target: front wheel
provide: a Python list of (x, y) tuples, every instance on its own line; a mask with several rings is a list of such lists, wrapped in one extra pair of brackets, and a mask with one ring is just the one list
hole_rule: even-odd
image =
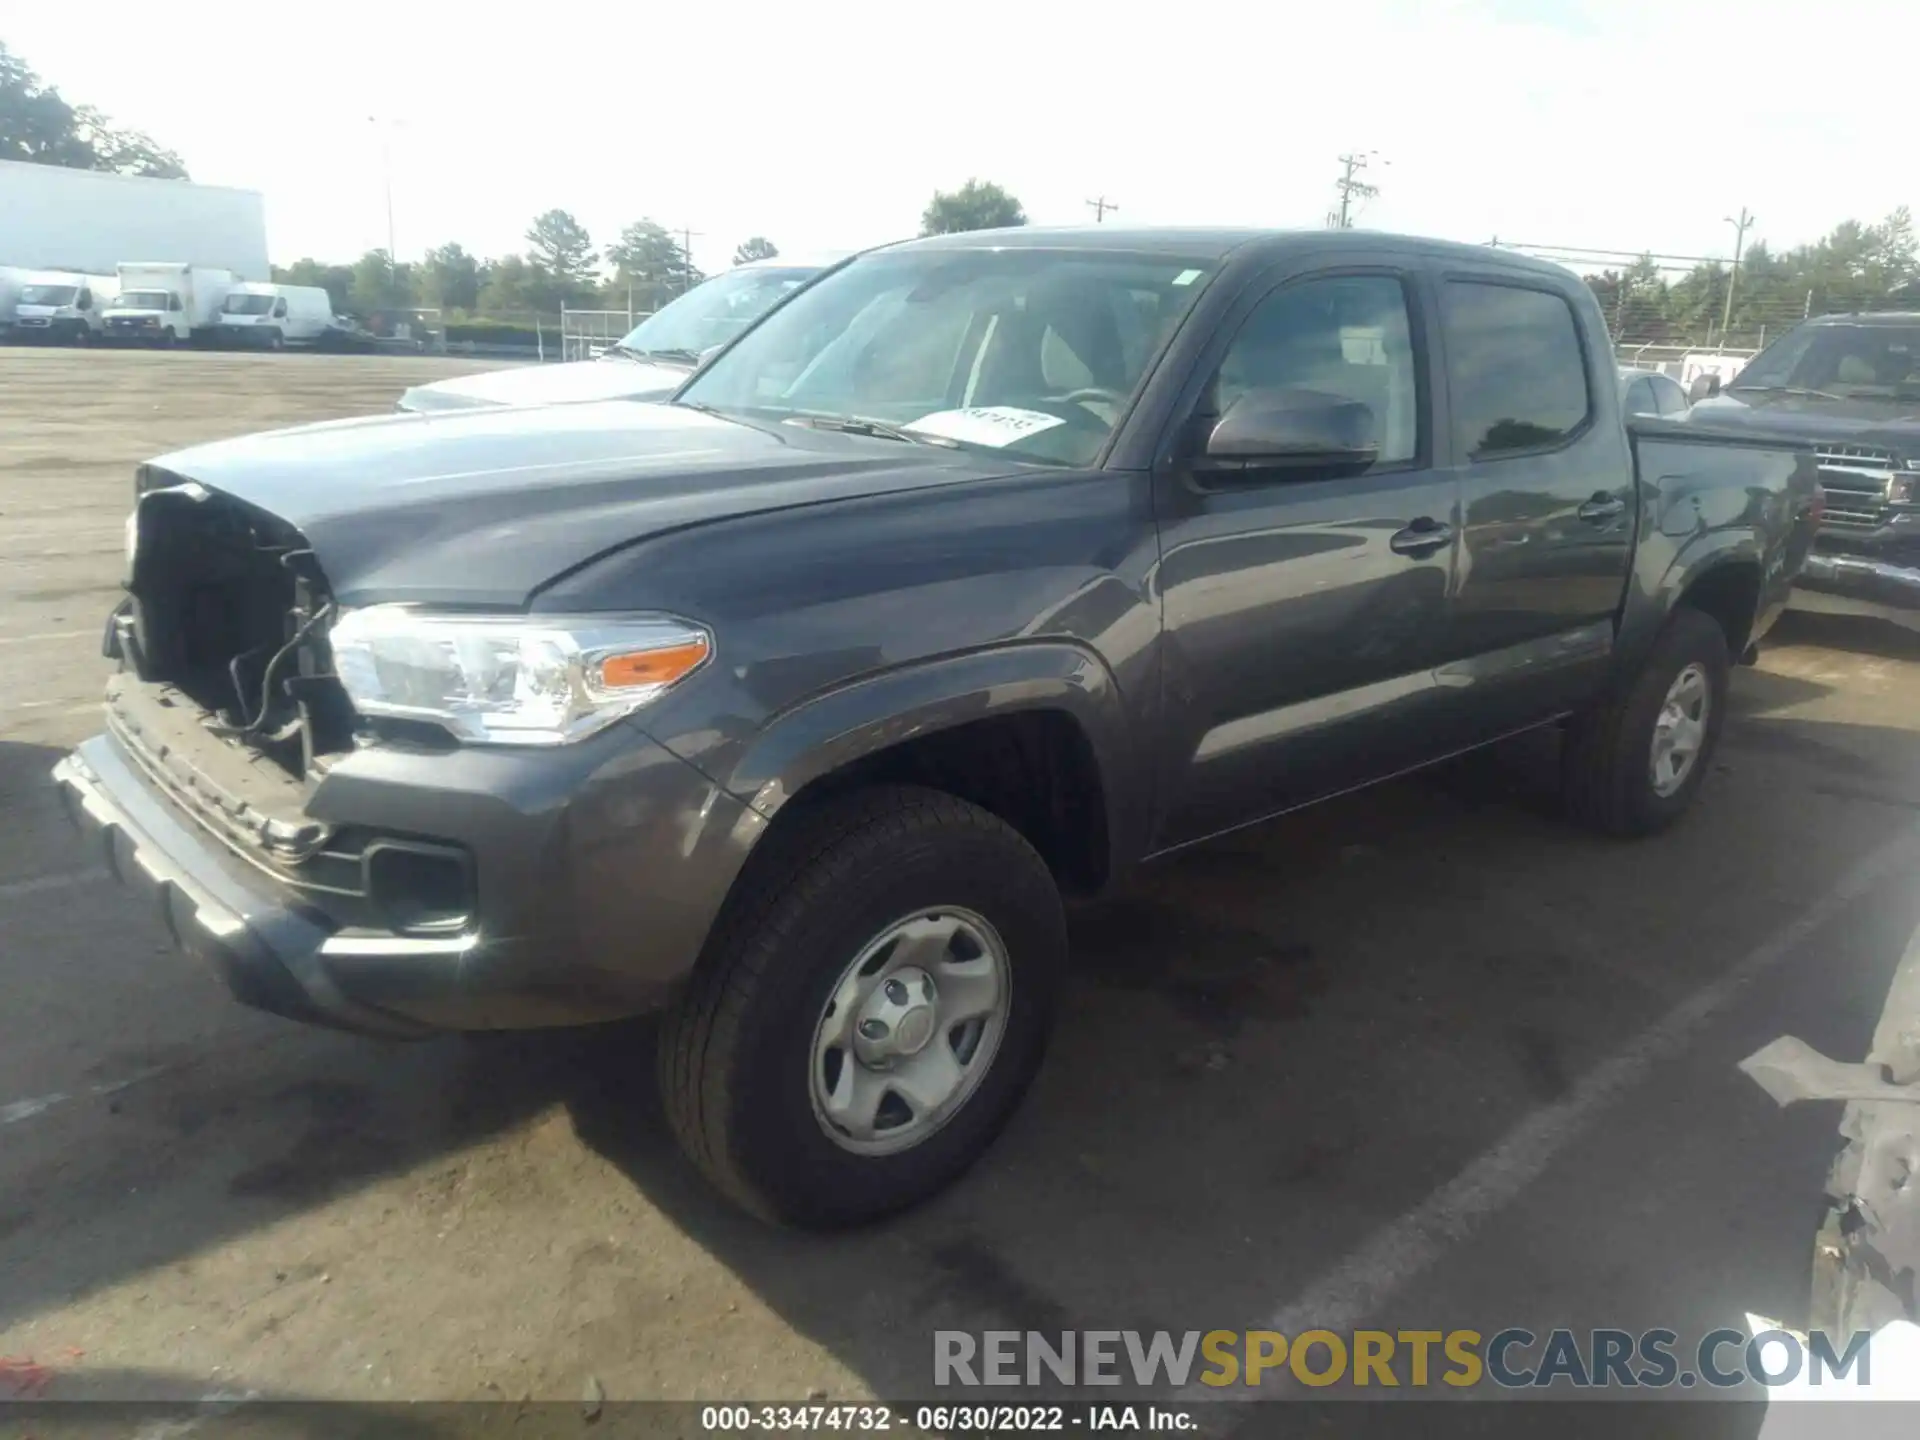
[(174, 331), (169, 329), (162, 332), (157, 342), (159, 347), (164, 350), (170, 350), (176, 347), (178, 337)]
[(1563, 794), (1571, 816), (1603, 832), (1624, 836), (1651, 834), (1672, 824), (1688, 808), (1709, 767), (1725, 714), (1730, 664), (1726, 637), (1719, 624), (1701, 611), (1683, 607), (1673, 613), (1638, 674), (1590, 710), (1569, 722), (1563, 753)]
[(1045, 862), (1017, 832), (990, 813), (942, 792), (889, 785), (842, 796), (768, 837), (769, 854), (754, 856), (662, 1036), (660, 1077), (666, 1111), (686, 1152), (723, 1192), (766, 1219), (810, 1226), (855, 1224), (910, 1205), (946, 1186), (982, 1153), (1015, 1108), (1042, 1059), (1067, 946), (1061, 901)]
[(268, 331), (266, 338), (266, 347), (269, 351), (278, 352), (284, 349), (285, 340), (283, 332), (276, 327)]

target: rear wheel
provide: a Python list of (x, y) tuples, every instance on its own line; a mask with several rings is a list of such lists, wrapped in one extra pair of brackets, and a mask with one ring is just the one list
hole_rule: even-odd
[(831, 801), (768, 840), (731, 900), (686, 994), (669, 1017), (659, 1053), (665, 1108), (686, 1151), (713, 1182), (737, 1202), (769, 1219), (813, 1227), (856, 1223), (914, 1204), (952, 1181), (984, 1151), (1017, 1104), (1042, 1059), (1066, 948), (1062, 905), (1046, 865), (1021, 836), (997, 817), (945, 793), (906, 787), (879, 787)]
[(1627, 836), (1653, 833), (1673, 823), (1687, 809), (1706, 775), (1724, 718), (1730, 662), (1725, 636), (1717, 621), (1699, 611), (1683, 607), (1673, 613), (1638, 674), (1568, 726), (1563, 755), (1563, 790), (1570, 815), (1606, 833)]

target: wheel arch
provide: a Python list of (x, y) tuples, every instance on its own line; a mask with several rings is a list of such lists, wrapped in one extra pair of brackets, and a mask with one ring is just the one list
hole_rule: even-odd
[(778, 830), (784, 816), (849, 787), (872, 783), (916, 783), (952, 793), (1006, 819), (1040, 851), (1065, 889), (1098, 892), (1140, 851), (1149, 803), (1117, 682), (1096, 654), (1071, 642), (1043, 641), (969, 652), (873, 675), (796, 705), (764, 727), (721, 783)]

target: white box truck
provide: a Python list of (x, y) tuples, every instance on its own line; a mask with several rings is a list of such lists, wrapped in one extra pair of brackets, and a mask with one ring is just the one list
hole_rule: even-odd
[(278, 350), (287, 345), (312, 346), (331, 328), (334, 319), (329, 295), (324, 288), (243, 282), (228, 292), (216, 317), (216, 338), (222, 343)]
[(0, 266), (109, 275), (127, 256), (154, 255), (186, 256), (195, 265), (226, 269), (247, 280), (270, 281), (263, 200), (257, 191), (74, 169), (46, 164), (0, 160)]
[(13, 313), (5, 328), (9, 339), (24, 343), (84, 344), (97, 339), (103, 327), (103, 317), (119, 291), (115, 276), (48, 271), (26, 273), (18, 289)]
[(112, 341), (168, 347), (191, 342), (196, 336), (212, 336), (222, 302), (241, 280), (232, 271), (183, 263), (123, 262), (116, 267), (120, 294), (104, 314), (104, 338)]

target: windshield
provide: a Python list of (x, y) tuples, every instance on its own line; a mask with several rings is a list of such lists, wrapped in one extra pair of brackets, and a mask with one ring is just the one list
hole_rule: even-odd
[(114, 308), (134, 310), (167, 310), (170, 298), (169, 292), (161, 291), (136, 290), (122, 293)]
[(1920, 397), (1920, 323), (1802, 325), (1781, 338), (1744, 367), (1731, 389), (1786, 387), (1819, 391), (1844, 397)]
[(991, 449), (1042, 462), (1085, 465), (1099, 453), (1126, 409), (1131, 393), (1202, 287), (1209, 263), (1181, 256), (1024, 248), (912, 250), (871, 255), (822, 280), (770, 317), (688, 384), (678, 401), (773, 420), (808, 417), (877, 422), (930, 442)]
[(229, 294), (221, 305), (223, 313), (239, 315), (265, 315), (271, 310), (275, 297), (269, 294)]
[(41, 306), (67, 306), (73, 304), (77, 296), (78, 287), (71, 285), (30, 284), (22, 288), (19, 299), (22, 304)]
[(779, 300), (819, 272), (815, 267), (759, 267), (732, 271), (701, 284), (669, 303), (625, 336), (619, 347), (630, 352), (698, 356), (704, 351), (729, 342)]

